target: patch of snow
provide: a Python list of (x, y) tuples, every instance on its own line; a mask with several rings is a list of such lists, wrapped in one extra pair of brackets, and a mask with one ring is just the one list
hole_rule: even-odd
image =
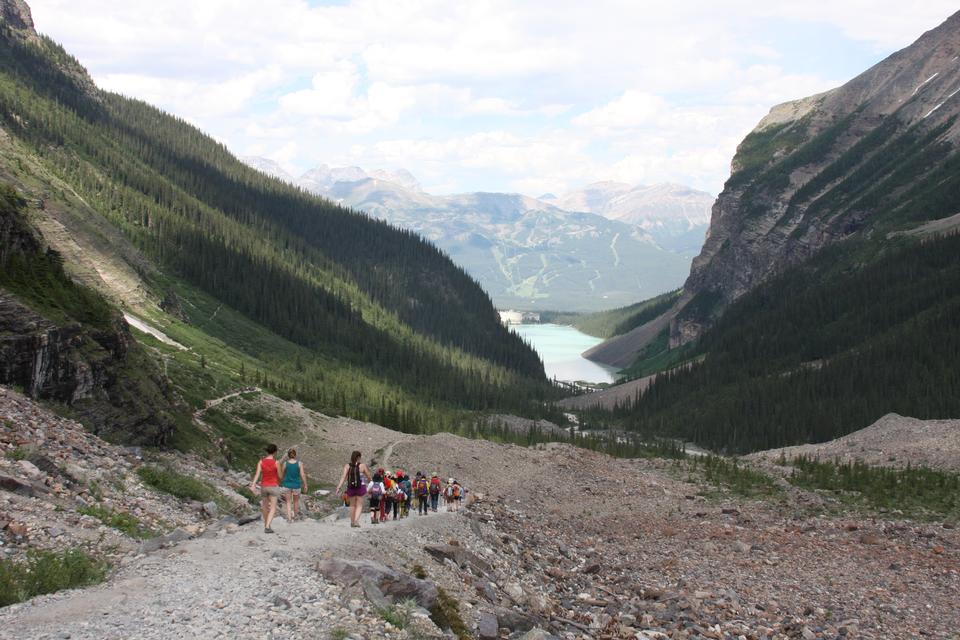
[(188, 348), (180, 343), (174, 340), (158, 329), (138, 318), (128, 313), (124, 313), (123, 316), (127, 323), (137, 329), (154, 337), (165, 344), (175, 347), (182, 350), (188, 350)]
[(928, 112), (923, 116), (923, 120), (929, 116), (941, 107), (941, 106), (945, 103), (941, 102), (934, 107)]
[(940, 74), (937, 72), (931, 76), (924, 81), (913, 90), (912, 96), (916, 95), (919, 90), (925, 85), (931, 81)]

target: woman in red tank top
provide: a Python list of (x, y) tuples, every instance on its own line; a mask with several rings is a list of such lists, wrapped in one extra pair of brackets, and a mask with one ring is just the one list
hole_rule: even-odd
[(260, 483), (261, 509), (264, 522), (265, 533), (274, 533), (271, 525), (275, 515), (277, 506), (277, 501), (283, 490), (280, 486), (277, 463), (275, 457), (278, 447), (274, 444), (268, 444), (265, 450), (267, 455), (259, 461), (250, 486), (251, 492), (256, 492), (256, 486), (259, 479)]

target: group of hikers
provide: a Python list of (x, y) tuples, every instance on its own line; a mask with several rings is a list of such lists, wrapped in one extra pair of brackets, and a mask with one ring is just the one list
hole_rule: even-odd
[(436, 471), (428, 476), (419, 470), (412, 479), (402, 468), (392, 472), (379, 468), (372, 473), (361, 460), (361, 451), (354, 451), (348, 464), (344, 466), (335, 494), (340, 495), (340, 490), (345, 487), (344, 502), (349, 507), (351, 527), (360, 527), (360, 520), (363, 510), (364, 497), (368, 497), (368, 506), (371, 516), (371, 524), (376, 524), (407, 517), (413, 509), (420, 515), (426, 515), (431, 511), (437, 513), (442, 496), (447, 511), (458, 511), (465, 497), (465, 490), (455, 478), (449, 478), (445, 485)]
[[(342, 498), (349, 510), (351, 527), (359, 528), (365, 497), (371, 516), (371, 525), (407, 517), (414, 510), (420, 515), (438, 511), (442, 498), (447, 511), (458, 511), (467, 492), (455, 478), (448, 478), (445, 484), (437, 472), (428, 475), (418, 471), (412, 479), (402, 468), (391, 472), (379, 467), (372, 473), (361, 460), (361, 451), (354, 451), (348, 464), (344, 466), (335, 494), (339, 496), (341, 489), (345, 489)], [(295, 449), (288, 450), (286, 458), (278, 463), (276, 457), (278, 446), (271, 444), (265, 448), (266, 455), (258, 463), (249, 489), (254, 493), (260, 485), (261, 507), (265, 533), (273, 533), (272, 524), (280, 497), (285, 497), (287, 522), (300, 518), (300, 495), (308, 490), (306, 474)]]

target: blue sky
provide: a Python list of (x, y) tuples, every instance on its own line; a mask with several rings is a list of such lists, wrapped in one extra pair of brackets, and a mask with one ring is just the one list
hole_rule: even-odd
[(772, 105), (835, 87), (936, 26), (955, 10), (952, 1), (928, 0), (919, 5), (893, 0), (829, 0), (633, 2), (574, 2), (347, 0), (340, 1), (156, 0), (32, 0), (36, 28), (60, 41), (86, 65), (100, 86), (148, 101), (201, 127), (238, 154), (273, 158), (295, 175), (321, 163), (411, 170), (430, 192), (514, 191), (536, 196), (545, 192), (561, 193), (602, 179), (633, 183), (678, 182), (716, 193), (723, 186), (736, 145)]

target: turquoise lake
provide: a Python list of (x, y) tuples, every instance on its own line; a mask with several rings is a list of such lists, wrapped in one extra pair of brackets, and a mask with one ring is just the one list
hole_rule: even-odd
[(535, 348), (543, 360), (547, 376), (558, 380), (570, 382), (579, 381), (597, 383), (614, 381), (616, 370), (590, 361), (582, 357), (581, 353), (603, 340), (583, 333), (572, 327), (554, 324), (526, 324), (510, 326), (512, 330), (521, 336)]

